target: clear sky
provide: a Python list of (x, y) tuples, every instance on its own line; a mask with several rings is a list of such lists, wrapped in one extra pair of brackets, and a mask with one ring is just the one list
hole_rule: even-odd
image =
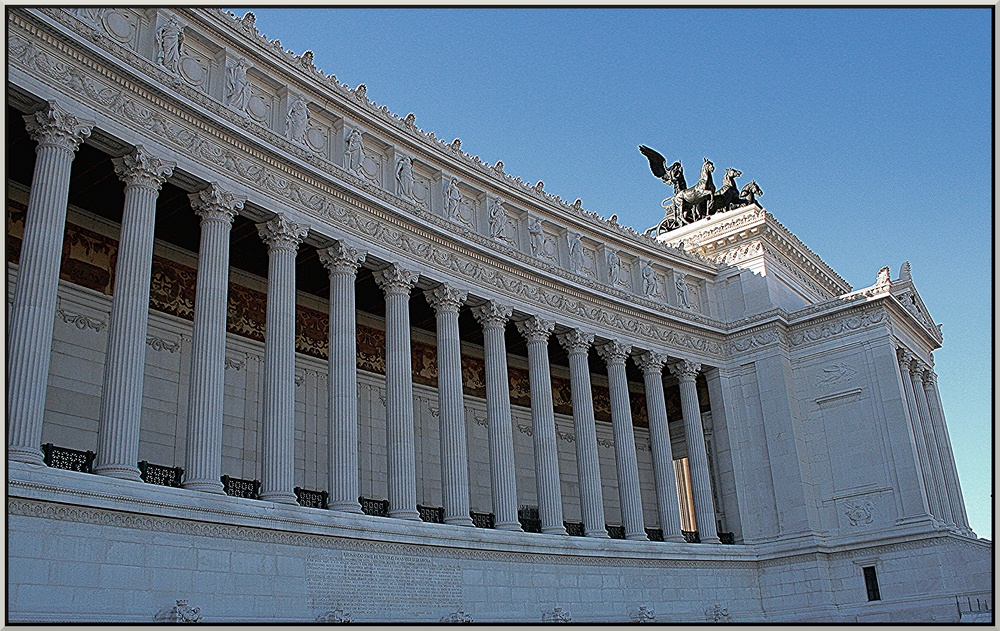
[(895, 279), (904, 260), (911, 262), (913, 279), (931, 315), (943, 325), (944, 345), (933, 356), (971, 525), (978, 535), (992, 539), (992, 137), (991, 9), (868, 8), (786, 9), (512, 9), (253, 9), (258, 29), (294, 52), (314, 51), (316, 66), (352, 87), (366, 83), (368, 97), (401, 117), (413, 111), (417, 126), (446, 140), (462, 138), (462, 149), (491, 164), (502, 159), (506, 171), (570, 201), (582, 197), (584, 208), (642, 230), (659, 221), (668, 188), (652, 175), (636, 145), (643, 143), (684, 164), (691, 183), (704, 156), (714, 161), (718, 183), (727, 166), (743, 170), (740, 186), (754, 179), (764, 191), (760, 203), (857, 289), (873, 284), (879, 268), (888, 264)]

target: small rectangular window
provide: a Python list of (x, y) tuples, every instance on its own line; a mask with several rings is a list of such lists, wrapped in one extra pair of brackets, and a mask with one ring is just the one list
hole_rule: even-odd
[(881, 600), (876, 572), (876, 569), (874, 566), (862, 567), (867, 591), (868, 601), (876, 601)]

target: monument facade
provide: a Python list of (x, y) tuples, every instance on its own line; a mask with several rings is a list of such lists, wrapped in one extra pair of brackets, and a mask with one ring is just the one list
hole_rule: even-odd
[(969, 528), (932, 361), (943, 340), (904, 263), (896, 278), (883, 267), (868, 288), (854, 289), (759, 205), (756, 181), (736, 192), (740, 170), (728, 168), (717, 190), (706, 158), (699, 185), (686, 187), (682, 170), (644, 150), (655, 173), (676, 189), (663, 223), (643, 234), (544, 191), (419, 128), (415, 114), (398, 116), (316, 68), (311, 51), (295, 55), (257, 32), (252, 12), (240, 18), (214, 9), (16, 8), (7, 13), (8, 232), (8, 621), (13, 622), (875, 622), (955, 622), (966, 600), (992, 599), (992, 548)]

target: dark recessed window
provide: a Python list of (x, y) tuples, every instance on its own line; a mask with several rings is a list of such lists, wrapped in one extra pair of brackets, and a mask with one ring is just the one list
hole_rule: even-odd
[(875, 566), (870, 566), (868, 567), (862, 567), (864, 576), (868, 599), (868, 601), (877, 601), (881, 599)]

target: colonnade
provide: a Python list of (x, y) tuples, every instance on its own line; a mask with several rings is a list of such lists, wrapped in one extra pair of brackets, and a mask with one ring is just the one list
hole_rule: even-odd
[[(9, 458), (42, 465), (39, 451), (72, 158), (95, 123), (77, 119), (51, 101), (45, 110), (24, 118), (38, 146), (9, 328)], [(111, 311), (95, 473), (135, 481), (141, 480), (137, 467), (156, 199), (175, 166), (138, 145), (133, 152), (114, 161), (115, 171), (125, 185), (125, 199)], [(213, 184), (189, 197), (201, 224), (194, 316), (184, 488), (220, 494), (223, 395), (230, 228), (247, 199)], [(261, 499), (294, 505), (295, 256), (309, 228), (279, 214), (256, 227), (268, 250), (268, 265), (263, 397)], [(655, 350), (636, 352), (627, 344), (610, 338), (594, 347), (607, 365), (622, 519), (627, 539), (646, 540), (632, 418), (625, 367), (630, 355), (644, 374), (659, 517), (665, 541), (682, 541), (662, 378), (668, 356)], [(358, 428), (355, 301), (355, 278), (368, 253), (360, 246), (340, 239), (318, 253), (329, 274), (329, 507), (335, 510), (358, 514)], [(390, 517), (419, 521), (417, 508), (409, 301), (420, 274), (394, 261), (373, 274), (386, 299), (386, 392), (388, 496)], [(469, 292), (445, 282), (423, 293), (436, 314), (443, 506), (445, 523), (470, 526), (468, 462), (458, 319)], [(470, 309), (483, 328), (493, 510), (497, 529), (519, 530), (505, 330), (514, 306), (488, 299)], [(515, 325), (527, 343), (539, 516), (545, 533), (565, 535), (548, 348), (556, 322), (521, 311)], [(588, 356), (595, 339), (592, 333), (572, 328), (556, 336), (569, 355), (582, 512), (586, 536), (607, 538)], [(701, 365), (683, 359), (670, 367), (678, 377), (701, 541), (718, 543), (713, 501), (695, 380)], [(937, 400), (929, 409), (941, 417)]]
[(950, 441), (943, 413), (935, 372), (906, 348), (899, 348), (896, 353), (905, 397), (906, 409), (916, 448), (920, 475), (926, 495), (928, 512), (941, 522), (962, 533), (971, 536), (972, 532), (969, 524)]

